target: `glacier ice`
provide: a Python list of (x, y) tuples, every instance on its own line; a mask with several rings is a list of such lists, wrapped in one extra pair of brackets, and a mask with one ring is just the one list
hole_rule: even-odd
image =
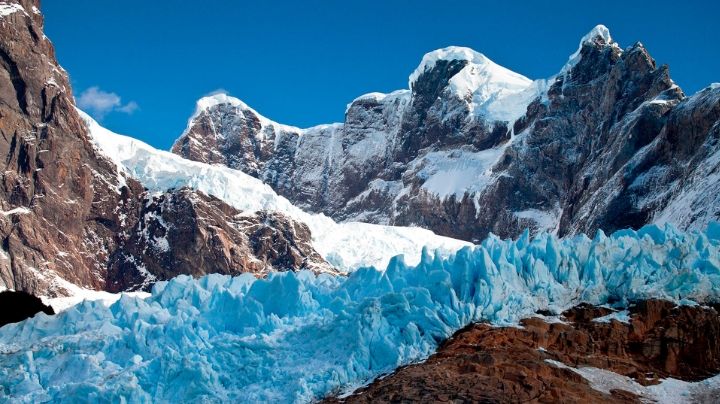
[(611, 303), (620, 308), (638, 298), (666, 298), (680, 303), (717, 301), (720, 296), (720, 236), (715, 223), (707, 232), (682, 233), (669, 226), (647, 226), (637, 231), (625, 230), (607, 236), (600, 232), (592, 239), (585, 236), (561, 239), (544, 233), (531, 240), (527, 232), (517, 240), (502, 240), (492, 236), (475, 247), (466, 247), (449, 256), (431, 254), (426, 248), (418, 265), (409, 267), (400, 256), (392, 259), (385, 271), (363, 267), (346, 277), (304, 272), (275, 273), (260, 281), (247, 274), (236, 277), (210, 275), (197, 280), (183, 276), (157, 284), (147, 299), (125, 296), (108, 308), (100, 302), (85, 302), (52, 317), (43, 315), (0, 329), (0, 399), (33, 402), (81, 397), (94, 401), (164, 402), (189, 401), (245, 401), (304, 402), (353, 388), (402, 365), (424, 359), (436, 349), (439, 342), (472, 321), (489, 321), (497, 325), (513, 324), (540, 309), (557, 312), (583, 301), (595, 304)]

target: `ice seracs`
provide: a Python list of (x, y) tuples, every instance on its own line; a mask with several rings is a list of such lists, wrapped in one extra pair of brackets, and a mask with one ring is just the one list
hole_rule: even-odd
[(385, 271), (365, 267), (345, 277), (298, 272), (273, 273), (266, 279), (256, 279), (249, 273), (234, 278), (213, 274), (196, 280), (184, 275), (155, 285), (151, 296), (144, 299), (125, 296), (108, 308), (99, 302), (85, 302), (51, 318), (44, 315), (0, 329), (0, 401), (11, 399), (26, 402), (56, 401), (81, 393), (98, 401), (157, 402), (197, 401), (202, 402), (310, 402), (363, 384), (400, 366), (427, 358), (446, 337), (471, 322), (488, 321), (496, 325), (511, 325), (543, 309), (559, 313), (583, 301), (596, 305), (612, 301), (620, 309), (639, 299), (660, 298), (680, 303), (717, 301), (720, 296), (720, 241), (710, 232), (682, 233), (671, 227), (648, 226), (638, 231), (622, 231), (609, 236), (558, 238), (545, 234), (530, 240), (527, 233), (515, 241), (489, 237), (478, 248), (464, 248), (451, 257), (434, 256), (426, 251), (417, 266), (409, 267), (400, 259), (392, 260)]

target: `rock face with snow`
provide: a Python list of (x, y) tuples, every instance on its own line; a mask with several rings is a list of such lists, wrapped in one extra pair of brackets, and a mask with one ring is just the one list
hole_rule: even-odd
[[(43, 20), (37, 1), (22, 0), (17, 2), (2, 2), (0, 10), (0, 151), (5, 167), (0, 177), (0, 287), (28, 291), (38, 295), (55, 296), (69, 293), (62, 287), (63, 281), (91, 289), (123, 290), (180, 273), (203, 274), (218, 271), (225, 273), (248, 271), (260, 274), (270, 269), (298, 269), (326, 265), (309, 244), (310, 234), (306, 227), (284, 217), (255, 213), (238, 220), (240, 212), (221, 202), (187, 190), (171, 192), (161, 200), (146, 205), (147, 195), (140, 183), (120, 172), (116, 164), (102, 155), (93, 145), (85, 122), (76, 111), (67, 74), (57, 63), (52, 45), (43, 34)], [(168, 238), (166, 244), (157, 244), (161, 231), (149, 218), (169, 201), (185, 201), (169, 207), (166, 223), (179, 226), (168, 230), (170, 236), (182, 233), (182, 237)], [(192, 252), (199, 259), (190, 270), (187, 262)], [(152, 246), (138, 239), (149, 235)], [(185, 251), (190, 243), (194, 250)]]
[(4, 7), (13, 8), (13, 12), (0, 16), (0, 124), (0, 151), (4, 164), (0, 189), (0, 202), (3, 211), (0, 217), (0, 235), (3, 241), (0, 259), (0, 283), (8, 288), (32, 292), (37, 294), (54, 293), (52, 282), (56, 275), (76, 284), (98, 289), (103, 287), (105, 264), (116, 245), (114, 233), (120, 229), (116, 209), (141, 189), (138, 183), (130, 181), (121, 190), (120, 181), (111, 162), (97, 156), (87, 136), (83, 122), (74, 112), (68, 76), (57, 64), (52, 45), (42, 32), (43, 17), (33, 10), (38, 2), (22, 1), (18, 3), (3, 3)]
[(311, 235), (307, 225), (293, 220), (280, 213), (260, 211), (253, 213), (244, 213), (215, 198), (186, 188), (155, 195), (147, 195), (138, 214), (137, 224), (122, 242), (110, 261), (107, 290), (114, 292), (126, 291), (129, 286), (147, 288), (156, 280), (167, 280), (181, 274), (198, 277), (211, 273), (234, 275), (247, 272), (261, 276), (276, 270), (306, 269), (322, 272), (336, 272), (310, 245)]
[(417, 227), (405, 227), (389, 226), (359, 222), (336, 222), (324, 215), (308, 213), (294, 205), (287, 199), (277, 194), (271, 187), (260, 180), (245, 173), (219, 164), (207, 164), (189, 160), (172, 153), (156, 149), (136, 139), (109, 131), (81, 111), (81, 116), (86, 120), (92, 139), (100, 150), (114, 161), (122, 172), (140, 181), (152, 193), (163, 193), (167, 190), (188, 187), (216, 197), (238, 210), (252, 212), (262, 210), (278, 212), (294, 220), (307, 224), (312, 234), (312, 246), (339, 271), (348, 272), (361, 267), (370, 266), (383, 269), (394, 256), (402, 255), (408, 264), (413, 265), (420, 261), (422, 248), (448, 255), (472, 243), (437, 235), (428, 230)]
[[(686, 402), (704, 402), (703, 397), (718, 397), (718, 387), (707, 383), (687, 384), (677, 380), (695, 382), (714, 376), (720, 369), (720, 317), (715, 309), (708, 307), (676, 306), (668, 301), (649, 300), (639, 302), (621, 317), (608, 308), (580, 305), (558, 316), (548, 318), (541, 315), (523, 319), (520, 327), (494, 327), (488, 324), (473, 324), (459, 331), (445, 342), (427, 361), (400, 369), (391, 375), (377, 380), (344, 399), (329, 399), (325, 402), (373, 403), (380, 402), (585, 402), (623, 403), (652, 401), (674, 402), (662, 389), (673, 382), (686, 387)], [(591, 375), (590, 368), (605, 376), (603, 384)], [(611, 385), (613, 379), (625, 382)]]
[(409, 89), (386, 94), (372, 93), (357, 98), (348, 106), (343, 123), (300, 129), (274, 123), (232, 96), (217, 95), (201, 99), (186, 131), (173, 146), (172, 152), (197, 161), (224, 164), (255, 176), (303, 208), (327, 214), (336, 219), (398, 225), (419, 225), (441, 234), (468, 240), (480, 240), (490, 232), (504, 236), (516, 236), (525, 228), (554, 231), (561, 235), (640, 226), (649, 222), (673, 222), (684, 228), (700, 228), (720, 216), (720, 200), (713, 190), (720, 186), (720, 153), (718, 143), (718, 120), (720, 116), (720, 88), (711, 87), (689, 98), (670, 79), (667, 66), (658, 66), (639, 42), (623, 51), (603, 26), (598, 26), (582, 39), (579, 48), (557, 75), (547, 80), (532, 81), (495, 64), (485, 56), (466, 48), (451, 47), (428, 53), (410, 77)]

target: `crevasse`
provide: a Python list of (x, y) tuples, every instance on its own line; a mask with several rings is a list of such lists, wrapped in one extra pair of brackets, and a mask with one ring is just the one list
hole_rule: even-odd
[(718, 300), (720, 293), (720, 224), (712, 223), (704, 233), (682, 233), (671, 227), (647, 226), (638, 231), (621, 231), (609, 236), (599, 233), (593, 239), (583, 236), (561, 239), (545, 234), (530, 239), (527, 233), (515, 241), (490, 237), (478, 246), (463, 248), (449, 258), (423, 251), (421, 262), (415, 267), (406, 266), (400, 256), (392, 260), (385, 271), (364, 267), (346, 277), (285, 272), (258, 281), (249, 275), (234, 277), (212, 275), (196, 280), (184, 276), (156, 284), (149, 299), (124, 297), (108, 308), (99, 303), (86, 302), (55, 316), (40, 315), (33, 319), (0, 329), (0, 402), (10, 399), (28, 402), (86, 397), (90, 401), (168, 402), (189, 401), (247, 401), (304, 402), (351, 389), (401, 365), (425, 359), (449, 334), (473, 321), (488, 321), (498, 325), (512, 324), (540, 309), (558, 312), (580, 302), (626, 306), (636, 299), (663, 298), (686, 304)]

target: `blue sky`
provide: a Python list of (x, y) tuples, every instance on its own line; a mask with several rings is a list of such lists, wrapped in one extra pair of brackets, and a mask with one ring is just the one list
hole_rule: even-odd
[(640, 40), (660, 64), (669, 63), (672, 77), (689, 95), (720, 78), (720, 42), (716, 41), (720, 1), (655, 1), (649, 4), (608, 1), (582, 4), (576, 1), (410, 1), (245, 1), (45, 0), (41, 6), (46, 18), (46, 33), (55, 44), (60, 63), (68, 70), (76, 97), (96, 105), (95, 113), (109, 129), (136, 137), (166, 150), (183, 131), (199, 97), (222, 88), (277, 122), (303, 127), (342, 120), (346, 104), (359, 95), (373, 91), (386, 92), (407, 87), (407, 78), (426, 52), (450, 45), (469, 46), (498, 63), (533, 79), (554, 75), (576, 48), (580, 37), (598, 23), (606, 24), (622, 48)]

